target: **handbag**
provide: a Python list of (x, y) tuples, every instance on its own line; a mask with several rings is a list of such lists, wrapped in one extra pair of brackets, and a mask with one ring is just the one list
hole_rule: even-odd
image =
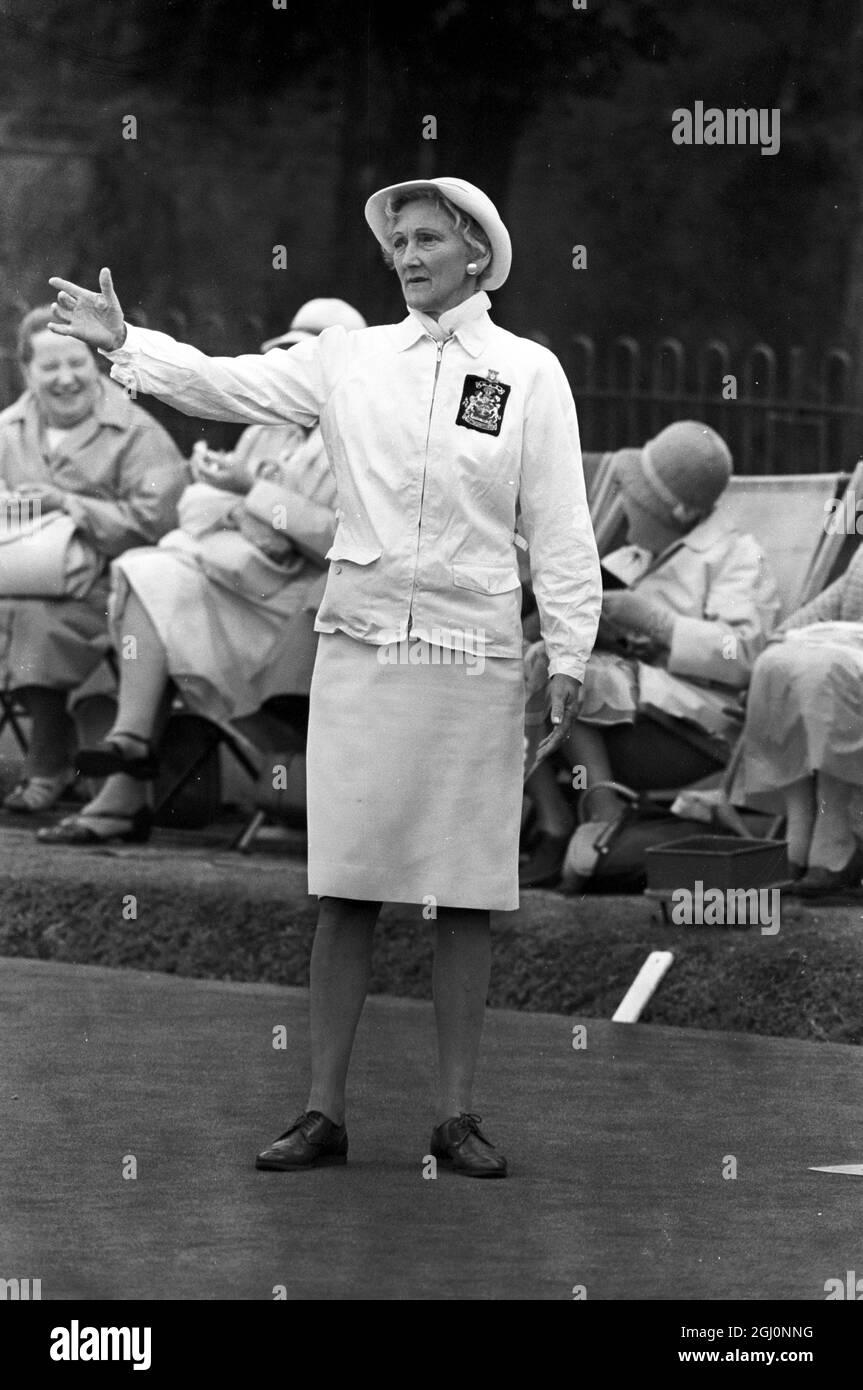
[(19, 499), (4, 506), (0, 520), (0, 598), (22, 597), (37, 598), (72, 598), (85, 596), (104, 567), (104, 560), (80, 534), (72, 517), (61, 511), (22, 516), (25, 507)]
[[(704, 833), (705, 827), (702, 820), (686, 820), (670, 814), (622, 784), (615, 782), (601, 782), (584, 792), (579, 805), (579, 826), (569, 843), (562, 870), (562, 889), (569, 893), (601, 892), (631, 894), (642, 892), (647, 882), (647, 850), (664, 843)], [(588, 807), (591, 793), (601, 787), (613, 788), (627, 803), (624, 811), (593, 838), (581, 835), (588, 825)]]
[(276, 538), (277, 555), (268, 553), (267, 540), (275, 536), (271, 529), (255, 517), (247, 517), (249, 536), (231, 515), (242, 499), (223, 489), (201, 481), (185, 487), (178, 504), (178, 528), (159, 542), (166, 548), (192, 551), (204, 572), (212, 582), (254, 602), (265, 603), (281, 593), (287, 581), (296, 577), (305, 563), (285, 538)]

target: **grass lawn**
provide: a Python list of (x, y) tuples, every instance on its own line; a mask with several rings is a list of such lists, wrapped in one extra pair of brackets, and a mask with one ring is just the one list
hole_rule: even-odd
[[(525, 892), (519, 912), (494, 914), (491, 1006), (609, 1019), (649, 951), (671, 949), (675, 959), (641, 1021), (848, 1043), (863, 1042), (863, 889), (840, 904), (808, 907), (783, 898), (780, 931), (771, 937), (754, 928), (673, 926), (660, 921), (654, 904), (639, 896), (567, 898), (550, 891)], [(17, 828), (0, 834), (0, 954), (158, 971), (219, 980), (256, 981), (305, 986), (317, 901), (307, 895), (303, 855), (265, 846), (249, 859), (227, 851), (224, 840), (199, 832), (158, 832), (150, 846), (109, 852), (34, 847), (31, 831)], [(372, 991), (411, 998), (429, 998), (433, 923), (422, 919), (420, 908), (388, 905), (383, 910), (376, 940)], [(137, 914), (131, 921), (123, 916), (123, 898), (134, 894)]]

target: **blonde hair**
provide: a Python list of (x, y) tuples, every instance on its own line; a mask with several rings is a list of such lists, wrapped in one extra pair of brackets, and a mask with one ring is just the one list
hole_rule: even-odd
[[(392, 195), (386, 203), (385, 212), (390, 238), (393, 231), (393, 225), (399, 213), (409, 204), (419, 201), (429, 202), (433, 206), (447, 213), (451, 220), (455, 231), (460, 233), (469, 250), (476, 255), (491, 255), (491, 246), (488, 236), (480, 224), (436, 189), (431, 187), (425, 189), (410, 190)], [(394, 265), (392, 250), (383, 248), (382, 252), (385, 263), (391, 270)], [(491, 259), (478, 280), (482, 280), (491, 271)]]

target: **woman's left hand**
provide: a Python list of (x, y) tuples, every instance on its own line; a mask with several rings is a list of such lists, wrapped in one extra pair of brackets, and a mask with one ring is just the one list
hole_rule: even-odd
[(641, 633), (665, 645), (669, 644), (674, 622), (674, 613), (663, 604), (631, 591), (612, 591), (603, 596), (602, 617), (622, 631)]
[(557, 674), (550, 677), (548, 684), (548, 696), (550, 703), (550, 716), (553, 727), (552, 732), (543, 739), (537, 748), (536, 760), (537, 764), (554, 752), (565, 740), (568, 736), (575, 718), (582, 683), (575, 678), (564, 674)]

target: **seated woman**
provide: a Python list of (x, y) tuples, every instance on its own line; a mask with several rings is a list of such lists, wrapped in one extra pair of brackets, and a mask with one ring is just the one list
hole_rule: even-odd
[[(34, 500), (44, 513), (63, 510), (74, 519), (79, 534), (99, 557), (98, 572), (84, 595), (59, 599), (0, 599), (0, 685), (16, 694), (32, 721), (23, 781), (2, 801), (5, 810), (25, 814), (50, 809), (72, 780), (75, 731), (67, 706), (69, 695), (91, 675), (110, 649), (107, 614), (110, 560), (132, 547), (155, 541), (176, 524), (176, 502), (189, 479), (187, 465), (166, 431), (97, 368), (97, 357), (85, 343), (49, 332), (52, 310), (47, 305), (27, 313), (18, 330), (18, 356), (27, 389), (17, 401), (0, 414), (0, 488)], [(113, 706), (101, 701), (97, 725), (85, 729), (88, 739), (101, 736), (110, 721)]]
[(785, 812), (790, 870), (797, 880), (795, 891), (805, 897), (817, 897), (843, 887), (860, 885), (863, 874), (863, 551), (859, 546), (845, 574), (779, 626), (776, 639), (756, 661), (749, 693), (740, 764), (732, 792), (734, 799), (761, 810)]
[[(308, 431), (291, 424), (247, 429), (232, 456), (195, 448), (197, 480), (184, 493), (179, 504), (180, 527), (164, 537), (157, 548), (130, 552), (115, 564), (111, 612), (112, 634), (121, 659), (116, 722), (101, 746), (81, 750), (78, 769), (89, 776), (108, 778), (96, 797), (80, 812), (39, 833), (45, 843), (89, 844), (112, 839), (146, 841), (152, 826), (150, 783), (157, 769), (155, 752), (167, 715), (171, 680), (190, 710), (216, 722), (232, 724), (261, 746), (272, 746), (261, 707), (271, 697), (297, 691), (296, 652), (290, 638), (292, 620), (309, 613), (308, 630), (323, 593), (327, 553), (336, 529), (335, 487), (318, 426)], [(359, 313), (341, 300), (318, 300), (317, 331), (337, 323), (351, 329), (366, 326)], [(288, 347), (312, 330), (292, 330), (276, 343)]]
[[(599, 783), (634, 781), (639, 790), (691, 783), (723, 765), (740, 725), (733, 709), (775, 622), (779, 604), (775, 585), (754, 538), (739, 533), (713, 509), (731, 477), (732, 461), (727, 445), (711, 427), (683, 420), (669, 426), (641, 449), (621, 449), (614, 460), (631, 550), (617, 553), (630, 569), (628, 586), (605, 591), (597, 646), (588, 664), (577, 719), (562, 751), (577, 774), (573, 785), (591, 789), (591, 821), (577, 831), (588, 853), (600, 833), (625, 807), (616, 789)], [(558, 744), (553, 732), (536, 745), (546, 727), (543, 695), (546, 661), (541, 642), (526, 651), (527, 792), (537, 807), (538, 838), (519, 878), (523, 886), (556, 881), (574, 829), (574, 810), (557, 782), (553, 762), (542, 761)]]

